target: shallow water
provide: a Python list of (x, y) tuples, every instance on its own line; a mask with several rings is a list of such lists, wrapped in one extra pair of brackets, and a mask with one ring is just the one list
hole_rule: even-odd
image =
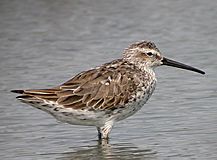
[[(11, 1), (1, 0), (0, 5), (0, 121), (0, 157), (5, 160), (54, 159), (62, 160), (77, 159), (145, 159), (155, 160), (170, 159), (202, 159), (217, 159), (217, 87), (216, 83), (217, 35), (217, 4), (215, 0), (181, 1), (167, 0), (163, 1), (157, 0), (149, 1), (137, 0), (133, 1), (127, 0), (116, 1), (112, 0), (91, 1), (79, 0), (64, 0), (60, 1), (54, 0), (15, 0)], [(99, 145), (97, 141), (96, 129), (94, 127), (74, 126), (57, 122), (54, 118), (46, 113), (23, 104), (15, 100), (15, 95), (9, 92), (11, 89), (30, 88), (45, 88), (54, 86), (67, 80), (72, 76), (81, 71), (111, 60), (120, 57), (123, 49), (131, 43), (142, 39), (153, 40), (165, 56), (206, 70), (205, 76), (190, 72), (168, 67), (161, 67), (156, 70), (158, 78), (158, 84), (154, 94), (147, 104), (135, 115), (121, 122), (116, 124), (111, 134), (111, 139), (108, 145)]]

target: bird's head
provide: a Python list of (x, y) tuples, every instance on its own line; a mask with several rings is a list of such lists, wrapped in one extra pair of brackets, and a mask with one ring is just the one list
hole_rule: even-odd
[(138, 42), (131, 45), (125, 50), (124, 55), (124, 59), (125, 59), (131, 62), (131, 63), (135, 63), (139, 65), (145, 65), (148, 67), (154, 67), (158, 66), (162, 64), (162, 60), (163, 58), (159, 50), (155, 45), (154, 43), (145, 41), (141, 41), (143, 42)]
[(205, 72), (190, 66), (164, 57), (156, 46), (153, 42), (143, 41), (142, 42), (138, 42), (131, 45), (124, 51), (123, 58), (129, 62), (134, 64), (140, 68), (154, 68), (161, 65), (166, 65), (184, 69), (189, 70), (203, 74), (205, 74)]

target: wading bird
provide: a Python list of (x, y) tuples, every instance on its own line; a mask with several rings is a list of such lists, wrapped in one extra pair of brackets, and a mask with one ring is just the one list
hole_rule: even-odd
[(90, 70), (85, 71), (80, 73), (68, 81), (54, 88), (44, 89), (11, 90), (13, 92), (21, 94), (17, 98), (17, 99), (34, 107), (42, 110), (50, 114), (60, 121), (75, 125), (97, 126), (99, 140), (100, 139), (109, 139), (109, 134), (115, 122), (122, 120), (132, 115), (141, 109), (141, 108), (151, 96), (156, 86), (156, 79), (154, 71), (154, 68), (159, 66), (166, 65), (184, 69), (204, 74), (205, 72), (190, 66), (163, 57), (161, 53), (154, 43), (146, 41), (131, 44), (127, 49), (124, 50), (122, 58), (102, 65)]

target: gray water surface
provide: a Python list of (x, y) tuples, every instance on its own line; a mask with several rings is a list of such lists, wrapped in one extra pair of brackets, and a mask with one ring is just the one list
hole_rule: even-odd
[[(9, 160), (21, 159), (26, 160), (32, 160), (56, 159), (60, 160), (101, 159), (137, 159), (160, 160), (164, 159), (181, 160), (195, 159), (208, 160), (217, 159), (217, 77), (216, 71), (217, 67), (217, 2), (213, 0), (202, 0), (194, 1), (184, 0), (180, 1), (168, 0), (155, 0), (151, 1), (139, 0), (93, 0), (89, 1), (81, 0), (10, 0), (0, 0), (0, 120), (0, 159)], [(156, 69), (158, 80), (157, 88), (148, 103), (135, 115), (115, 125), (112, 131), (109, 145), (98, 145), (97, 136), (95, 127), (74, 126), (57, 122), (54, 118), (46, 113), (21, 103), (15, 99), (15, 94), (10, 93), (10, 89), (39, 88), (49, 88), (64, 82), (80, 72), (120, 57), (123, 51), (129, 44), (143, 39), (154, 41), (163, 54), (167, 57), (178, 60), (207, 71), (205, 76), (191, 72), (163, 66)]]

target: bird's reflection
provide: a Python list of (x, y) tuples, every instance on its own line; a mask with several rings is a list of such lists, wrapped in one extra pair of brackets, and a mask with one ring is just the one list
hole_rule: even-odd
[(111, 159), (114, 160), (123, 160), (142, 159), (152, 160), (156, 159), (156, 152), (155, 152), (150, 149), (143, 149), (136, 147), (132, 144), (128, 143), (122, 143), (110, 144), (102, 142), (97, 142), (97, 144), (96, 145), (88, 146), (82, 146), (78, 148), (73, 148), (74, 151), (61, 154), (60, 158), (57, 159), (66, 160), (93, 160)]

